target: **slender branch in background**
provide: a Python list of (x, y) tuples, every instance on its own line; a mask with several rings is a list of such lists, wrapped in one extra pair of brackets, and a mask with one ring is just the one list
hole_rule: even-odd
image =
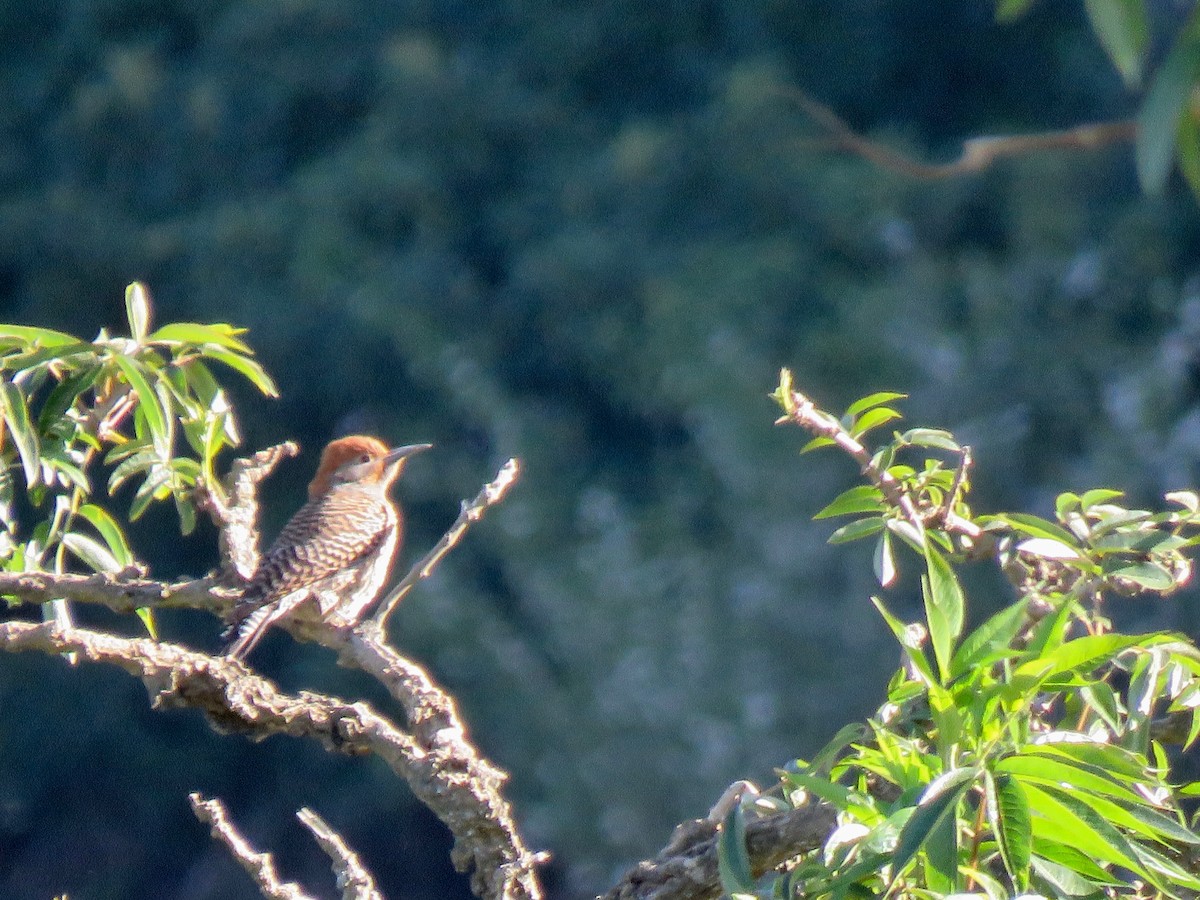
[(383, 900), (370, 873), (362, 864), (357, 855), (348, 847), (344, 841), (320, 816), (310, 809), (304, 807), (296, 813), (300, 821), (308, 828), (323, 851), (330, 857), (338, 885), (342, 890), (343, 900)]
[(836, 149), (858, 156), (882, 169), (921, 180), (937, 180), (981, 172), (1002, 158), (1049, 150), (1091, 150), (1112, 144), (1131, 142), (1136, 138), (1137, 124), (1135, 120), (1083, 124), (1072, 128), (1027, 134), (982, 136), (965, 140), (959, 158), (947, 163), (931, 163), (910, 157), (884, 144), (873, 141), (857, 133), (829, 107), (797, 88), (780, 89), (781, 94), (790, 99), (827, 133)]
[(213, 837), (222, 843), (255, 883), (262, 895), (270, 900), (316, 900), (312, 896), (304, 892), (298, 884), (281, 881), (275, 867), (273, 858), (270, 853), (256, 851), (231, 822), (226, 809), (219, 799), (206, 799), (196, 791), (188, 796), (194, 813), (201, 822), (210, 826)]
[(500, 502), (520, 475), (520, 461), (514, 458), (508, 460), (493, 479), (470, 503), (464, 502), (459, 516), (439, 542), (419, 561), (378, 605), (373, 618), (374, 625), (381, 631), (385, 630), (387, 620), (400, 602), (415, 585), (430, 574), (445, 555), (461, 540), (470, 524), (480, 519), (488, 508)]

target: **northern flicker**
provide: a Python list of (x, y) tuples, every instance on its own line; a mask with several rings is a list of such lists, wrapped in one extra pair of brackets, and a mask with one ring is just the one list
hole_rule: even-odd
[(232, 613), (233, 622), (223, 636), (228, 642), (223, 654), (240, 660), (250, 653), (271, 626), (312, 597), (323, 618), (344, 626), (358, 622), (381, 592), (402, 537), (402, 514), (387, 494), (411, 455), (430, 448), (431, 444), (414, 444), (390, 450), (374, 437), (355, 435), (334, 440), (324, 448), (318, 470), (308, 488), (309, 501), (294, 514), (262, 559), (244, 594)]

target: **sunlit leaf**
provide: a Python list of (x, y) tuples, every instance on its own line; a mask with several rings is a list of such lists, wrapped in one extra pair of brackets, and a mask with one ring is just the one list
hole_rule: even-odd
[(39, 483), (40, 477), (39, 440), (30, 420), (25, 398), (20, 389), (10, 381), (6, 379), (0, 382), (0, 411), (20, 457), (27, 486), (31, 487)]
[(62, 543), (79, 559), (96, 572), (100, 572), (112, 574), (121, 571), (124, 567), (104, 545), (90, 537), (77, 533), (72, 532), (62, 535)]
[(857, 485), (845, 491), (820, 511), (814, 515), (813, 519), (821, 519), (844, 515), (872, 512), (881, 512), (886, 509), (880, 489), (870, 485)]
[(202, 350), (204, 356), (218, 360), (241, 374), (254, 384), (264, 395), (271, 397), (278, 397), (278, 389), (274, 382), (258, 362), (246, 356), (214, 346), (206, 346)]
[(905, 444), (945, 450), (959, 453), (963, 448), (953, 437), (951, 433), (943, 430), (924, 428), (914, 428), (900, 434), (900, 441)]
[(930, 637), (939, 669), (944, 679), (950, 677), (954, 642), (960, 634), (963, 625), (964, 601), (962, 589), (954, 572), (943, 555), (926, 542), (925, 552), (928, 576), (923, 580), (923, 592)]
[(122, 567), (132, 565), (134, 560), (132, 551), (120, 526), (114, 518), (104, 509), (94, 504), (82, 504), (77, 513), (88, 521), (103, 538), (109, 550)]
[(799, 452), (803, 454), (822, 447), (829, 446), (835, 446), (835, 442), (830, 438), (823, 436), (817, 436), (808, 441), (805, 445), (802, 446)]
[(1106, 574), (1132, 582), (1147, 590), (1154, 591), (1169, 591), (1178, 586), (1174, 576), (1171, 572), (1158, 564), (1147, 562), (1142, 562), (1122, 565), (1107, 571)]
[(138, 408), (142, 410), (160, 458), (167, 458), (170, 452), (169, 433), (166, 416), (160, 404), (158, 395), (146, 377), (137, 361), (129, 357), (117, 354), (113, 359), (124, 375), (139, 400)]
[(939, 834), (939, 827), (945, 827), (947, 818), (953, 823), (959, 801), (980, 773), (975, 768), (962, 768), (946, 773), (931, 783), (901, 832), (893, 858), (894, 877), (900, 877), (915, 855), (933, 835)]
[(847, 408), (843, 418), (846, 422), (851, 421), (865, 411), (892, 401), (906, 398), (908, 394), (886, 391), (871, 394), (856, 401)]
[(147, 337), (147, 343), (174, 345), (190, 344), (200, 346), (212, 344), (243, 354), (251, 353), (251, 348), (238, 338), (238, 335), (245, 333), (246, 329), (223, 324), (171, 323), (159, 328)]
[(0, 341), (7, 339), (13, 340), (22, 345), (44, 347), (55, 347), (80, 342), (74, 336), (61, 332), (49, 329), (8, 324), (0, 324)]
[(988, 805), (987, 813), (1005, 868), (1018, 891), (1024, 891), (1028, 886), (1032, 839), (1032, 828), (1029, 808), (1019, 783), (1006, 775), (994, 776), (990, 773), (985, 773), (985, 801)]
[(853, 521), (835, 530), (828, 539), (828, 543), (833, 544), (846, 543), (876, 534), (885, 528), (885, 522), (883, 518), (876, 516)]
[(127, 317), (130, 328), (130, 334), (135, 342), (142, 343), (148, 330), (151, 314), (151, 307), (149, 291), (143, 283), (135, 281), (128, 285), (125, 292), (125, 302)]
[(956, 677), (1009, 652), (1011, 643), (1025, 622), (1026, 604), (1023, 600), (1006, 606), (983, 623), (964, 639), (955, 652), (950, 666), (951, 676)]
[(890, 534), (885, 529), (876, 543), (876, 547), (873, 556), (873, 566), (875, 575), (881, 586), (888, 587), (895, 581), (897, 572)]
[(136, 613), (146, 629), (150, 637), (157, 640), (158, 636), (153, 610), (147, 607), (142, 607), (135, 610)]
[(902, 418), (900, 413), (890, 408), (884, 407), (876, 407), (862, 414), (853, 424), (849, 430), (854, 437), (860, 437), (868, 432), (889, 422)]

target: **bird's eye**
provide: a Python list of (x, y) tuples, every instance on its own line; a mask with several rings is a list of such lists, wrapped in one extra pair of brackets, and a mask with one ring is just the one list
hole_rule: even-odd
[(359, 460), (360, 463), (367, 463), (371, 461), (371, 457), (368, 453), (364, 453), (360, 455)]

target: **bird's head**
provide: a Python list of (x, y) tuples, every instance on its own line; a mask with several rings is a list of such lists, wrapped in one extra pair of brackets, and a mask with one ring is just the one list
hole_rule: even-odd
[(408, 445), (389, 450), (384, 443), (373, 437), (362, 435), (353, 435), (334, 440), (327, 445), (322, 454), (320, 465), (308, 489), (310, 500), (321, 496), (335, 484), (358, 483), (378, 485), (385, 489), (398, 477), (408, 457), (414, 454), (432, 448), (428, 443)]

